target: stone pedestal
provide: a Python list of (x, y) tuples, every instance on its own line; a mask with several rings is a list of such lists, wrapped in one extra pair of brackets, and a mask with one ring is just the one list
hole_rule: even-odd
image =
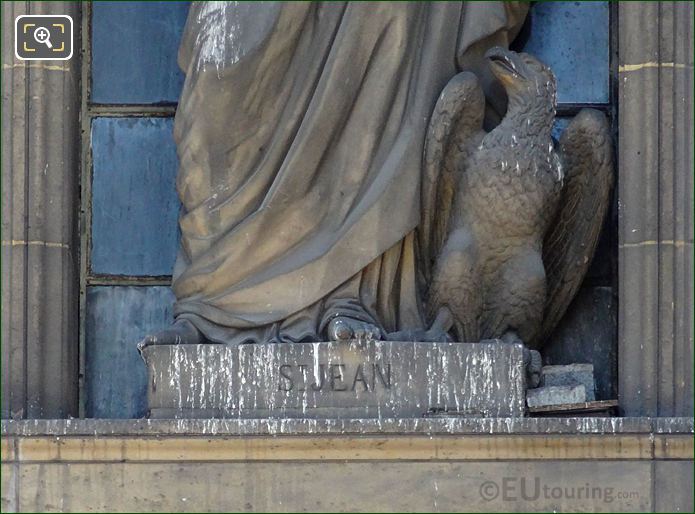
[(519, 417), (524, 415), (525, 383), (522, 346), (492, 341), (477, 343), (438, 343), (371, 341), (246, 345), (235, 347), (223, 345), (165, 345), (144, 347), (142, 354), (148, 369), (148, 399), (151, 418), (362, 418), (417, 417), (432, 415), (491, 417)]

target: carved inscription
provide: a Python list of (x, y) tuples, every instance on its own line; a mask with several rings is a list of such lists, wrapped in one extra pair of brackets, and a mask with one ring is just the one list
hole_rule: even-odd
[(353, 392), (357, 391), (364, 392), (374, 392), (377, 388), (390, 389), (392, 384), (391, 364), (369, 363), (361, 363), (356, 366), (339, 363), (319, 364), (317, 370), (314, 364), (283, 364), (279, 366), (279, 377), (278, 391), (309, 391)]

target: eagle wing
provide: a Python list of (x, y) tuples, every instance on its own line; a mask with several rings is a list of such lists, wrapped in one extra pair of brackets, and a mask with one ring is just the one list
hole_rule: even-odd
[(544, 239), (543, 254), (547, 283), (547, 296), (544, 319), (539, 342), (545, 341), (562, 317), (577, 291), (588, 269), (598, 241), (602, 224), (610, 202), (610, 193), (613, 182), (613, 157), (610, 128), (605, 114), (593, 109), (583, 109), (570, 123), (561, 137), (559, 144), (560, 159), (564, 172), (564, 185), (556, 217)]
[(418, 240), (423, 260), (425, 285), (430, 281), (433, 265), (447, 235), (449, 217), (463, 162), (479, 143), (484, 135), (482, 126), (485, 109), (485, 96), (477, 78), (472, 72), (462, 72), (453, 77), (447, 84), (437, 100), (429, 125), (424, 151), (423, 176), (421, 196), (422, 202), (422, 211), (421, 224), (418, 231)]

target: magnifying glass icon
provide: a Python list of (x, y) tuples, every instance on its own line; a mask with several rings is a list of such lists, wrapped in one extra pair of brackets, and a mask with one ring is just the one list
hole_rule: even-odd
[(34, 32), (34, 38), (37, 42), (41, 44), (45, 44), (50, 50), (53, 46), (50, 41), (50, 31), (44, 27), (38, 27)]

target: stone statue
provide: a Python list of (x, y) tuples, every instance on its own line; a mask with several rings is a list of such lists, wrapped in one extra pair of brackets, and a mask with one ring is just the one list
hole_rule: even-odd
[(571, 301), (591, 259), (608, 200), (611, 172), (610, 137), (602, 115), (585, 110), (570, 124), (556, 154), (550, 136), (555, 110), (555, 83), (551, 72), (534, 58), (505, 50), (521, 27), (528, 5), (514, 2), (280, 3), (193, 2), (178, 59), (187, 76), (176, 116), (175, 134), (180, 160), (177, 187), (183, 207), (180, 219), (181, 246), (173, 277), (176, 323), (141, 344), (307, 342), (361, 338), (432, 341), (463, 340), (497, 337), (538, 348)]
[(367, 336), (381, 338), (398, 331), (422, 329), (425, 325), (416, 231), (423, 210), (436, 211), (436, 206), (421, 206), (422, 158), (428, 122), (438, 96), (448, 81), (462, 69), (475, 71), (490, 96), (489, 116), (504, 112), (504, 95), (495, 95), (495, 81), (482, 55), (493, 45), (508, 46), (520, 28), (529, 5), (519, 2), (306, 3), (302, 2), (195, 2), (191, 6), (178, 59), (186, 77), (174, 124), (180, 162), (177, 186), (183, 209), (180, 219), (181, 245), (173, 277), (176, 322), (171, 328), (147, 338), (145, 344), (216, 342), (226, 344), (316, 341)]
[(484, 97), (477, 78), (471, 73), (458, 74), (445, 88), (433, 117), (427, 151), (427, 166), (446, 169), (437, 183), (429, 183), (425, 194), (439, 195), (439, 205), (451, 204), (451, 214), (436, 226), (425, 219), (423, 237), (428, 239), (434, 265), (428, 305), (431, 313), (447, 308), (452, 315), (456, 339), (468, 341), (503, 337), (511, 331), (528, 345), (538, 347), (566, 309), (589, 265), (608, 203), (612, 179), (612, 155), (609, 127), (604, 115), (592, 109), (585, 109), (567, 126), (556, 152), (551, 136), (555, 113), (555, 78), (549, 69), (532, 56), (493, 48), (487, 54), (494, 72), (505, 86), (509, 100), (508, 111), (501, 123), (488, 134), (482, 128)]
[[(475, 74), (464, 72), (453, 78), (445, 88), (433, 113), (426, 151), (426, 177), (438, 177), (425, 182), (424, 194), (438, 199), (424, 202), (450, 211), (449, 216), (425, 212), (421, 235), (431, 263), (431, 284), (428, 297), (429, 318), (449, 320), (455, 340), (464, 341), (499, 338), (538, 349), (564, 313), (575, 294), (591, 261), (608, 204), (612, 180), (612, 151), (609, 126), (602, 112), (584, 108), (565, 129), (556, 152), (551, 135), (555, 114), (555, 78), (550, 69), (530, 55), (494, 48), (487, 52), (491, 68), (505, 88), (509, 100), (507, 112), (500, 124), (487, 134), (483, 129), (484, 93)], [(532, 353), (535, 369), (540, 369), (540, 354)]]

